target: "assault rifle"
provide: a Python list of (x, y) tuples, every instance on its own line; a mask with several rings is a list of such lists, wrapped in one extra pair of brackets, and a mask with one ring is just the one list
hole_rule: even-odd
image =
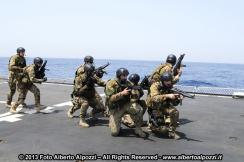
[(178, 73), (178, 69), (181, 69), (179, 68), (183, 66), (184, 67), (186, 66), (181, 64), (183, 59), (185, 55), (186, 54), (182, 54), (182, 56), (181, 54), (179, 58), (178, 58), (176, 63), (174, 67), (173, 68), (173, 74), (175, 77)]
[(190, 98), (193, 99), (195, 98), (195, 95), (192, 95), (183, 91), (176, 88), (172, 88), (171, 90), (172, 92), (183, 96), (184, 97)]
[(108, 63), (95, 69), (95, 73), (97, 77), (102, 78), (104, 73), (107, 74), (107, 73), (104, 69), (110, 65), (110, 64), (111, 63), (107, 62)]
[(39, 79), (43, 79), (45, 76), (45, 71), (49, 69), (47, 69), (45, 68), (47, 63), (47, 60), (45, 60), (41, 67), (40, 67), (36, 73), (36, 78)]

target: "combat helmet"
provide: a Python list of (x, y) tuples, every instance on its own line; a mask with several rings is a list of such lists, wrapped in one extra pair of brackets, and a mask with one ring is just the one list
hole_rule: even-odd
[(129, 81), (135, 84), (139, 84), (138, 83), (140, 80), (140, 76), (138, 74), (134, 73), (135, 74), (131, 74), (129, 77)]
[(125, 68), (119, 68), (116, 72), (116, 77), (118, 78), (122, 75), (128, 76), (129, 75), (129, 71)]
[(90, 63), (93, 64), (94, 58), (91, 56), (85, 56), (84, 59), (85, 64), (86, 63)]
[(171, 64), (174, 65), (175, 65), (177, 59), (175, 55), (171, 54), (167, 56), (166, 62)]
[(22, 47), (18, 47), (16, 51), (17, 51), (18, 54), (21, 53), (25, 52), (25, 49)]

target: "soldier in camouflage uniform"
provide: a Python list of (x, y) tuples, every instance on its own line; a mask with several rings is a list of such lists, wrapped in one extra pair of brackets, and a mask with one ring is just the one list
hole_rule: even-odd
[[(172, 72), (173, 68), (173, 67), (175, 64), (177, 59), (175, 55), (171, 54), (170, 56), (169, 54), (166, 60), (166, 63), (164, 64), (162, 64), (158, 67), (156, 69), (152, 74), (150, 78), (149, 79), (151, 84), (154, 84), (152, 83), (160, 81), (160, 76), (165, 72)], [(182, 69), (179, 69), (177, 75), (173, 77), (173, 83), (176, 83), (179, 79), (180, 76), (182, 72)]]
[(87, 109), (91, 106), (93, 108), (90, 115), (92, 117), (94, 117), (96, 113), (104, 112), (106, 109), (104, 105), (101, 97), (95, 89), (95, 84), (97, 84), (101, 86), (105, 86), (106, 83), (96, 76), (94, 73), (95, 68), (92, 64), (86, 63), (84, 66), (84, 73), (80, 75), (79, 75), (75, 78), (75, 82), (73, 94), (73, 105), (68, 111), (68, 115), (71, 114), (71, 116), (78, 106), (81, 110), (80, 116), (80, 120), (79, 124), (81, 127), (88, 128), (89, 126), (85, 119), (87, 113)]
[[(94, 58), (91, 56), (85, 56), (84, 59), (84, 64), (79, 66), (80, 67), (76, 70), (74, 82), (73, 92), (76, 90), (80, 88), (76, 86), (80, 86), (80, 85), (76, 83), (76, 80), (80, 81), (80, 78), (84, 77), (85, 72), (84, 67), (86, 64), (90, 64), (93, 65)], [(74, 95), (73, 93), (71, 94), (72, 100), (72, 104), (73, 104), (71, 108), (68, 110), (67, 114), (68, 118), (73, 118), (73, 113), (77, 110), (81, 108), (80, 104), (76, 104), (78, 103), (75, 99)], [(105, 82), (101, 80), (101, 79), (94, 75), (94, 76), (97, 80), (98, 84), (103, 85), (101, 86), (105, 86)], [(97, 99), (100, 100), (101, 100), (99, 95), (100, 94), (96, 93)], [(99, 105), (101, 105), (100, 103), (99, 101)], [(92, 116), (92, 112), (90, 115)]]
[(110, 79), (106, 85), (105, 91), (106, 97), (106, 105), (108, 106), (110, 115), (109, 127), (110, 127), (112, 136), (118, 136), (121, 128), (121, 118), (126, 114), (130, 114), (135, 124), (135, 134), (139, 135), (141, 137), (145, 138), (146, 134), (142, 131), (141, 127), (142, 123), (142, 118), (143, 108), (138, 104), (133, 104), (135, 103), (133, 99), (132, 100), (130, 99), (131, 91), (132, 90), (128, 88), (132, 85), (127, 81), (127, 77), (129, 73), (127, 69), (123, 68), (121, 68), (116, 71), (116, 79), (111, 80)]
[[(7, 98), (6, 107), (10, 108), (11, 106), (12, 99), (16, 91), (17, 83), (17, 78), (21, 77), (23, 74), (23, 70), (25, 66), (26, 68), (26, 61), (24, 57), (25, 53), (25, 49), (21, 47), (17, 48), (17, 54), (12, 56), (9, 61), (8, 69), (9, 71), (9, 79), (8, 83), (9, 85), (10, 91), (7, 96)], [(27, 105), (23, 103), (24, 107), (25, 106)]]
[(172, 81), (173, 77), (171, 73), (172, 72), (166, 72), (161, 75), (161, 81), (155, 82), (151, 85), (147, 99), (148, 109), (149, 114), (150, 118), (150, 126), (152, 131), (155, 132), (167, 132), (170, 138), (174, 138), (175, 136), (175, 132), (176, 128), (178, 125), (179, 114), (178, 110), (174, 107), (178, 105), (183, 97), (181, 95), (172, 93), (170, 90), (172, 87)]
[[(138, 104), (143, 108), (143, 112), (142, 117), (147, 109), (147, 106), (145, 100), (141, 99), (141, 98), (144, 94), (142, 87), (139, 85), (140, 77), (138, 74), (131, 74), (129, 77), (129, 81), (131, 84), (130, 90), (131, 88), (130, 102), (132, 103), (131, 108), (132, 109), (136, 109), (136, 108)], [(122, 120), (123, 124), (124, 124), (129, 127), (134, 127), (135, 125), (130, 115), (128, 114), (127, 114), (123, 116)], [(143, 119), (142, 122), (143, 124)]]
[(23, 76), (18, 78), (17, 81), (18, 86), (19, 90), (19, 94), (18, 101), (11, 107), (10, 112), (14, 113), (18, 113), (17, 112), (16, 110), (19, 105), (23, 103), (26, 97), (28, 90), (32, 92), (34, 94), (36, 111), (39, 112), (40, 112), (42, 106), (40, 103), (40, 92), (39, 88), (33, 83), (41, 83), (46, 81), (47, 79), (46, 77), (42, 79), (37, 79), (36, 77), (36, 73), (38, 70), (42, 65), (43, 61), (41, 58), (38, 57), (34, 59), (34, 63), (24, 68), (23, 72)]
[(73, 118), (73, 114), (76, 110), (80, 109), (80, 105), (76, 104), (76, 102), (74, 102), (74, 97), (73, 93), (76, 88), (76, 86), (75, 88), (76, 84), (75, 81), (79, 78), (77, 77), (85, 73), (84, 69), (84, 65), (88, 63), (89, 64), (93, 64), (94, 58), (91, 56), (85, 56), (84, 59), (84, 64), (80, 65), (78, 68), (75, 73), (74, 85), (72, 95), (71, 93), (72, 103), (73, 104), (72, 107), (68, 110), (67, 114), (68, 118)]

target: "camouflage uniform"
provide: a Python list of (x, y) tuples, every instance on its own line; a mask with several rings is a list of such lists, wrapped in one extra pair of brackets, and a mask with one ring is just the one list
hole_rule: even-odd
[(18, 78), (17, 81), (18, 86), (19, 90), (19, 95), (18, 100), (11, 108), (12, 111), (14, 112), (19, 105), (23, 103), (26, 97), (28, 90), (32, 92), (34, 94), (35, 102), (35, 106), (38, 112), (39, 110), (40, 112), (40, 92), (39, 88), (33, 83), (40, 83), (44, 80), (43, 79), (39, 79), (35, 78), (35, 72), (37, 71), (37, 67), (33, 64), (24, 68), (23, 75), (23, 76)]
[[(149, 93), (147, 98), (147, 102), (148, 108), (150, 113), (148, 114), (153, 114), (155, 118), (159, 117), (163, 117), (166, 124), (168, 124), (169, 128), (168, 132), (174, 132), (176, 128), (179, 125), (177, 124), (179, 117), (179, 113), (177, 109), (173, 106), (177, 106), (179, 104), (179, 100), (178, 99), (172, 100), (167, 99), (165, 96), (165, 94), (169, 94), (171, 93), (170, 90), (162, 88), (162, 83), (160, 82), (156, 82), (151, 85)], [(160, 131), (156, 129), (158, 128), (153, 127), (151, 127), (153, 131)]]
[(9, 94), (7, 96), (7, 105), (11, 105), (12, 99), (16, 91), (16, 89), (17, 79), (23, 75), (23, 68), (26, 67), (26, 62), (25, 58), (17, 54), (10, 58), (8, 67), (9, 71), (9, 80), (8, 82), (10, 90)]
[[(135, 128), (135, 133), (142, 137), (146, 136), (144, 132), (143, 132), (141, 128), (142, 122), (142, 116), (143, 110), (141, 106), (136, 102), (137, 100), (138, 99), (134, 100), (134, 98), (130, 99), (130, 96), (122, 96), (120, 92), (121, 92), (127, 87), (131, 85), (128, 81), (124, 86), (120, 86), (118, 79), (113, 79), (115, 80), (110, 80), (106, 85), (105, 91), (106, 97), (106, 104), (109, 108), (110, 117), (109, 126), (111, 130), (111, 135), (114, 136), (118, 136), (119, 132), (120, 132), (121, 118), (126, 114), (130, 114), (131, 117), (135, 124), (136, 130)], [(132, 91), (133, 95), (134, 95), (133, 89)], [(136, 92), (135, 97), (137, 94)]]
[[(75, 83), (77, 79), (78, 80), (80, 79), (77, 77), (85, 73), (84, 69), (84, 65), (80, 65), (80, 68), (79, 66), (75, 73), (74, 85), (72, 94), (71, 95), (72, 100), (71, 100), (73, 105), (72, 106), (68, 111), (67, 114), (69, 118), (71, 118), (74, 116), (72, 115), (76, 110), (80, 109), (81, 106), (79, 104), (75, 104), (77, 103), (77, 100), (74, 95), (73, 92), (75, 91), (76, 87), (77, 84)], [(75, 98), (76, 100), (75, 102)]]
[(85, 72), (84, 69), (84, 65), (82, 65), (79, 67), (78, 68), (75, 74), (76, 77), (84, 73)]
[(73, 114), (78, 108), (82, 108), (81, 109), (80, 117), (82, 121), (85, 121), (85, 118), (87, 111), (90, 105), (93, 108), (91, 114), (91, 116), (93, 116), (97, 113), (104, 112), (106, 109), (104, 105), (101, 97), (95, 89), (95, 84), (97, 84), (101, 86), (105, 86), (105, 82), (103, 81), (95, 75), (92, 76), (94, 77), (88, 77), (92, 80), (88, 82), (87, 80), (88, 78), (87, 74), (86, 73), (82, 73), (82, 74), (76, 76), (75, 79), (74, 83), (75, 83), (74, 87), (73, 98), (72, 103), (73, 101), (73, 105), (70, 109), (68, 113)]
[[(172, 73), (173, 68), (172, 64), (168, 63), (164, 63), (166, 64), (162, 64), (158, 67), (156, 69), (152, 74), (150, 78), (150, 80), (151, 84), (155, 82), (156, 82), (160, 81), (160, 77), (164, 72), (168, 72), (171, 71)], [(175, 75), (172, 82), (175, 83), (179, 80), (180, 75), (176, 75), (176, 77)]]
[[(143, 90), (140, 86), (136, 85), (134, 85), (132, 84), (134, 83), (130, 83), (134, 86), (132, 86), (132, 88), (130, 96), (131, 110), (136, 110), (138, 105), (139, 104), (142, 108), (143, 109), (142, 114), (142, 118), (144, 114), (147, 109), (147, 106), (145, 100), (140, 99), (144, 94)], [(124, 124), (129, 127), (134, 127), (135, 125), (130, 115), (129, 114), (125, 114), (122, 119), (123, 124)], [(143, 122), (143, 117), (142, 119), (142, 124)]]

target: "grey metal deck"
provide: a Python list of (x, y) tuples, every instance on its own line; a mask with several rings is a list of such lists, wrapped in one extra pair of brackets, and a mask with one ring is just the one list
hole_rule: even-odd
[[(63, 154), (97, 154), (99, 155), (112, 153), (123, 154), (158, 154), (160, 155), (171, 154), (175, 155), (186, 154), (190, 155), (195, 154), (207, 154), (211, 155), (216, 154), (223, 154), (223, 161), (243, 162), (244, 156), (244, 100), (240, 99), (233, 99), (229, 97), (205, 96), (197, 96), (194, 100), (188, 99), (184, 99), (182, 106), (177, 106), (180, 113), (180, 119), (181, 125), (177, 131), (181, 138), (178, 140), (168, 139), (164, 137), (160, 137), (150, 134), (149, 139), (145, 139), (137, 138), (131, 129), (123, 127), (121, 137), (112, 137), (107, 126), (108, 122), (107, 118), (102, 118), (96, 123), (91, 123), (92, 127), (86, 129), (78, 127), (79, 116), (79, 111), (76, 112), (77, 117), (73, 119), (68, 119), (66, 113), (69, 107), (70, 95), (72, 88), (70, 85), (48, 84), (39, 85), (41, 92), (41, 98), (42, 104), (49, 106), (49, 113), (43, 113), (35, 114), (31, 108), (34, 103), (33, 95), (29, 92), (26, 102), (30, 108), (21, 110), (25, 113), (13, 115), (8, 113), (4, 103), (8, 89), (7, 83), (0, 80), (0, 162), (13, 162), (18, 161), (18, 154), (54, 154), (58, 153)], [(98, 88), (98, 91), (103, 95), (103, 89)], [(143, 118), (147, 120), (147, 114)]]

